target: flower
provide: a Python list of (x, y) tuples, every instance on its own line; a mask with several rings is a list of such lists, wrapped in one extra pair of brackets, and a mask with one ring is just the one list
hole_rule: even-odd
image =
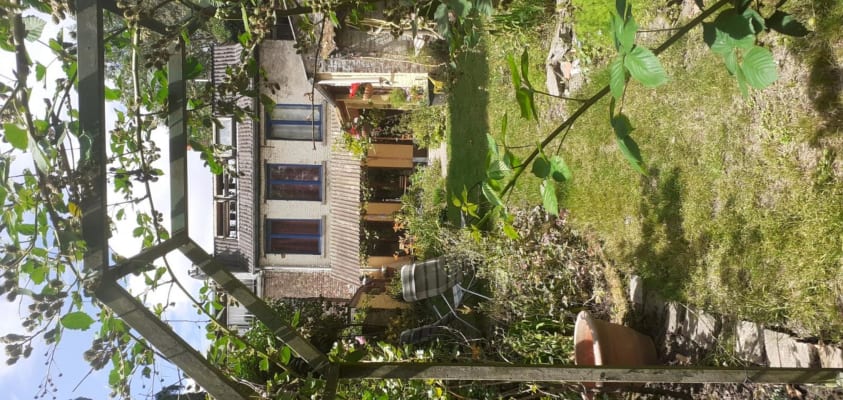
[(359, 83), (353, 83), (350, 85), (349, 96), (352, 97), (356, 97), (356, 96), (361, 84)]

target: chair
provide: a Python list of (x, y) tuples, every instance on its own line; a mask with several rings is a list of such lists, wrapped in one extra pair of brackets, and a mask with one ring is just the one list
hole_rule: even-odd
[[(444, 256), (434, 259), (412, 264), (404, 265), (401, 270), (402, 294), (405, 301), (411, 302), (433, 298), (437, 296), (441, 297), (449, 311), (444, 313), (434, 306), (435, 311), (440, 319), (435, 323), (404, 331), (401, 335), (401, 341), (407, 343), (416, 343), (430, 339), (438, 330), (452, 318), (455, 318), (474, 331), (479, 332), (479, 330), (469, 323), (458, 316), (456, 309), (461, 305), (466, 293), (475, 295), (490, 301), (488, 297), (472, 291), (461, 285), (463, 275), (462, 268), (456, 268), (446, 265)], [(471, 286), (474, 280), (473, 275), (467, 286)], [(452, 301), (445, 295), (450, 292), (452, 296)]]

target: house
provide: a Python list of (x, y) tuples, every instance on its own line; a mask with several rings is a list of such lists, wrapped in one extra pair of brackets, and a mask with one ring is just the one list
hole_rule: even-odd
[[(402, 60), (383, 61), (384, 52), (412, 51), (413, 39), (406, 37), (394, 38), (347, 29), (328, 35), (337, 41), (331, 58), (297, 54), (295, 32), (289, 20), (283, 18), (272, 37), (260, 46), (258, 58), (266, 79), (253, 82), (262, 94), (271, 97), (274, 107), (268, 107), (253, 98), (239, 99), (239, 105), (259, 110), (260, 120), (236, 122), (230, 115), (216, 115), (223, 125), (216, 131), (216, 142), (231, 147), (227, 155), (228, 170), (214, 180), (215, 257), (225, 263), (245, 283), (264, 298), (323, 298), (345, 303), (353, 298), (365, 279), (382, 279), (408, 260), (399, 250), (393, 215), (400, 207), (400, 199), (414, 165), (427, 162), (427, 153), (415, 148), (410, 137), (403, 135), (381, 139), (373, 138), (371, 148), (364, 162), (339, 145), (345, 126), (368, 110), (377, 110), (384, 115), (398, 115), (408, 104), (393, 105), (397, 89), (407, 93), (407, 98), (427, 94), (427, 67)], [(213, 77), (215, 84), (225, 78), (225, 69), (239, 61), (240, 45), (216, 46), (213, 50)], [(229, 326), (247, 327), (251, 319), (242, 307), (231, 306), (227, 314)], [(362, 86), (370, 91), (365, 99), (351, 94), (352, 88)], [(361, 263), (361, 249), (369, 256)], [(370, 193), (365, 200), (360, 193)]]

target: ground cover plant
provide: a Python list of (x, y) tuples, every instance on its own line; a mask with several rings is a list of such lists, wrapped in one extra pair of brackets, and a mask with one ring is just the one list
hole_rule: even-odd
[[(843, 336), (841, 321), (841, 206), (837, 200), (842, 190), (839, 154), (841, 32), (831, 26), (843, 16), (843, 5), (827, 1), (788, 1), (783, 8), (813, 32), (802, 38), (790, 38), (761, 30), (756, 42), (769, 48), (777, 67), (778, 80), (765, 90), (754, 90), (743, 96), (739, 83), (723, 68), (724, 56), (711, 52), (702, 40), (703, 28), (699, 26), (660, 56), (669, 80), (657, 89), (646, 89), (635, 83), (627, 84), (622, 111), (632, 119), (646, 177), (628, 166), (606, 119), (607, 98), (575, 123), (564, 143), (545, 147), (550, 155), (563, 155), (571, 173), (570, 180), (558, 186), (559, 205), (569, 210), (571, 224), (604, 240), (607, 255), (626, 272), (641, 274), (652, 287), (659, 287), (668, 298), (679, 299), (709, 310), (785, 328), (806, 336), (835, 341)], [(537, 122), (519, 121), (513, 116), (520, 114), (504, 55), (517, 56), (527, 47), (532, 86), (543, 88), (542, 49), (541, 35), (491, 37), (485, 56), (465, 57), (482, 65), (463, 63), (461, 68), (489, 71), (485, 87), (465, 84), (465, 89), (485, 93), (487, 119), (473, 131), (490, 132), (499, 143), (503, 142), (500, 126), (504, 111), (508, 116), (507, 140), (514, 154), (523, 158), (559, 119), (579, 105), (571, 103), (568, 110), (559, 110), (555, 100), (536, 98), (540, 117)], [(542, 203), (537, 178), (526, 177), (504, 198), (510, 206)], [(451, 149), (471, 147), (481, 154), (489, 141), (460, 127), (461, 121), (452, 120)], [(651, 49), (670, 35), (670, 31), (649, 32), (648, 22), (638, 21), (641, 27), (636, 40)], [(594, 66), (589, 74), (591, 81), (579, 94), (587, 97), (609, 82), (609, 72)], [(663, 7), (659, 29), (676, 27), (682, 23), (678, 8)], [(448, 179), (451, 191), (482, 178), (483, 170)], [(449, 171), (465, 171), (452, 165)]]

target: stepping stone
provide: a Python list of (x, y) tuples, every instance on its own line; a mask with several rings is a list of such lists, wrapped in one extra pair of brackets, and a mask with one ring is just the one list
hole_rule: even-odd
[(735, 331), (736, 335), (735, 340), (735, 352), (740, 359), (756, 364), (761, 365), (765, 364), (764, 350), (763, 331), (762, 327), (758, 324), (745, 321), (740, 321), (736, 324)]
[(843, 368), (843, 349), (837, 347), (826, 345), (817, 345), (817, 351), (821, 368)]
[(717, 335), (720, 330), (720, 322), (719, 318), (711, 314), (699, 311), (687, 310), (683, 326), (684, 335), (693, 343), (701, 349), (712, 350), (717, 340)]
[(788, 335), (783, 333), (764, 329), (764, 341), (765, 351), (771, 367), (811, 368), (818, 365), (817, 359), (818, 357), (816, 347), (811, 344), (799, 342)]

